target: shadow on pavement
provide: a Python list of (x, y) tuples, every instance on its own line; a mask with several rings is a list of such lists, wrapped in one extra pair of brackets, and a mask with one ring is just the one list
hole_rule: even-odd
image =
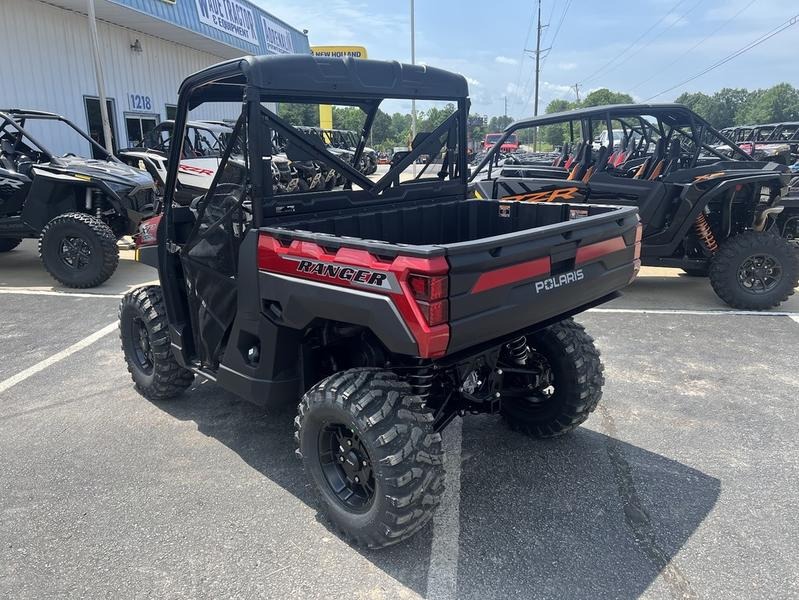
[[(637, 598), (659, 578), (674, 596), (692, 598), (691, 584), (671, 561), (712, 509), (720, 493), (720, 481), (679, 463), (585, 428), (557, 441), (535, 441), (511, 432), (495, 417), (474, 417), (464, 422), (460, 512), (460, 551), (458, 573), (458, 598)], [(196, 422), (198, 430), (236, 452), (246, 463), (308, 505), (317, 506), (294, 451), (293, 410), (271, 415), (209, 383), (202, 383), (179, 401), (156, 404), (160, 409), (180, 420)], [(383, 551), (360, 551), (373, 564), (415, 592), (425, 596), (432, 533), (430, 526), (407, 542)], [(607, 428), (612, 432), (612, 419), (604, 412)], [(604, 418), (597, 412), (592, 419), (595, 424)]]
[(0, 287), (13, 287), (95, 294), (123, 294), (132, 288), (158, 279), (157, 271), (148, 266), (135, 262), (131, 251), (121, 250), (118, 268), (108, 281), (94, 288), (76, 290), (63, 286), (54, 280), (45, 269), (38, 256), (38, 242), (34, 239), (25, 240), (18, 248), (10, 252), (0, 254)]

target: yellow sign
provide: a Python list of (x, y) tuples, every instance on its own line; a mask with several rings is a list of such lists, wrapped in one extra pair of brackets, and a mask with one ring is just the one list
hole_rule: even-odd
[[(345, 58), (349, 57), (357, 59), (368, 59), (366, 48), (362, 46), (312, 46), (311, 51), (314, 56), (338, 58)], [(320, 105), (319, 109), (320, 119), (320, 127), (323, 129), (333, 129), (333, 115), (332, 106), (328, 105)]]
[(343, 58), (350, 57), (358, 59), (368, 59), (366, 47), (360, 46), (313, 46), (311, 49), (311, 53), (315, 56), (319, 56), (337, 58)]

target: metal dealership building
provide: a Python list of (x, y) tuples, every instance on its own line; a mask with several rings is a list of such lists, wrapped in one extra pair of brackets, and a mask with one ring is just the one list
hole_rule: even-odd
[[(220, 61), (250, 54), (310, 53), (307, 35), (245, 0), (94, 0), (105, 88), (115, 149), (134, 145), (161, 120), (173, 118), (179, 84), (187, 75)], [(104, 145), (100, 107), (88, 16), (88, 0), (0, 0), (0, 54), (8, 59), (3, 62), (0, 108), (20, 108), (41, 110), (63, 114)], [(54, 130), (54, 139), (41, 140), (57, 152), (89, 153), (89, 148), (67, 147), (75, 142), (62, 138)], [(230, 115), (210, 114), (198, 115), (204, 118), (224, 118)]]

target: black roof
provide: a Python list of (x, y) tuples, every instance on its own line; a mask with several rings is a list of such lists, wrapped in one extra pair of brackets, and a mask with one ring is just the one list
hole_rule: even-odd
[(574, 120), (580, 120), (589, 117), (603, 115), (609, 112), (616, 116), (633, 116), (643, 114), (648, 114), (654, 116), (662, 116), (667, 113), (674, 122), (689, 122), (691, 118), (704, 121), (685, 105), (673, 103), (666, 103), (662, 104), (624, 104), (604, 105), (546, 114), (519, 120), (509, 125), (504, 131), (508, 131)]
[[(423, 65), (410, 65), (397, 62), (347, 58), (316, 57), (311, 55), (280, 55), (276, 56), (248, 56), (220, 63), (190, 76), (182, 83), (181, 92), (206, 84), (217, 84), (249, 85), (275, 96), (327, 97), (340, 99), (403, 98), (437, 99), (442, 100), (464, 98), (468, 96), (468, 84), (463, 76), (440, 69)], [(200, 93), (203, 101), (215, 99), (224, 91), (217, 89), (215, 93)], [(235, 93), (228, 92), (231, 97), (235, 97)]]

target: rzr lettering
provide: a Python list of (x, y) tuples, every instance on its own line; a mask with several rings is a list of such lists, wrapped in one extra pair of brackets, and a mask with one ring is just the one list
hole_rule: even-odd
[(23, 181), (7, 178), (0, 178), (0, 187), (9, 186), (17, 190), (21, 188), (24, 183)]
[(369, 270), (346, 267), (320, 262), (315, 262), (307, 260), (302, 260), (298, 262), (297, 270), (298, 272), (363, 284), (382, 288), (387, 278), (387, 274)]
[(553, 202), (557, 200), (569, 200), (575, 198), (579, 189), (574, 187), (555, 190), (507, 196), (503, 197), (502, 200), (511, 201), (536, 202)]
[(578, 282), (584, 279), (584, 271), (581, 269), (575, 271), (548, 278), (535, 283), (535, 289), (537, 294), (542, 292), (554, 290), (562, 286)]

